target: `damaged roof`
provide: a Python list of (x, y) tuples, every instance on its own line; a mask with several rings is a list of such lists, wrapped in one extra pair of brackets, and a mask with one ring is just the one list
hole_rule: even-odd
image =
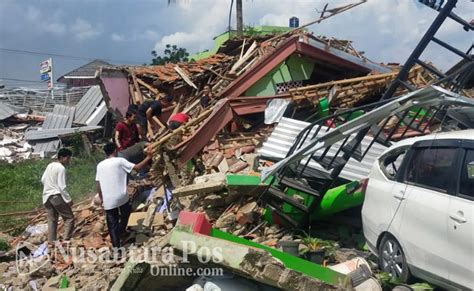
[(14, 115), (18, 112), (12, 108), (8, 105), (2, 102), (0, 102), (0, 120), (4, 120)]
[(84, 65), (65, 74), (57, 79), (58, 82), (65, 82), (65, 79), (72, 78), (94, 78), (97, 70), (102, 66), (111, 66), (111, 64), (102, 60), (98, 59), (96, 59)]
[(217, 54), (207, 58), (193, 62), (182, 63), (176, 64), (170, 64), (155, 66), (131, 67), (130, 66), (129, 70), (136, 74), (141, 76), (150, 78), (154, 80), (158, 80), (162, 82), (168, 82), (170, 83), (181, 79), (180, 75), (176, 72), (175, 67), (178, 66), (189, 76), (194, 76), (204, 72), (208, 69), (212, 69), (213, 66), (218, 65), (232, 61), (234, 57), (222, 54)]
[[(294, 53), (306, 54), (308, 57), (336, 62), (346, 67), (359, 70), (366, 73), (376, 71), (381, 73), (390, 72), (389, 68), (372, 62), (363, 57), (361, 53), (354, 49), (350, 41), (316, 36), (306, 32), (283, 35), (278, 37), (260, 36), (238, 39), (231, 39), (223, 43), (217, 54), (195, 61), (176, 64), (169, 64), (157, 66), (130, 67), (126, 69), (133, 74), (144, 79), (150, 85), (157, 87), (156, 81), (163, 83), (171, 83), (182, 80), (175, 69), (176, 65), (183, 70), (191, 80), (196, 79), (199, 75), (207, 70), (217, 71), (218, 67), (223, 71), (219, 73), (215, 71), (215, 75), (233, 80), (240, 76), (248, 74), (252, 75), (254, 71), (259, 69), (260, 63), (270, 60), (272, 64), (270, 69), (283, 62), (285, 58)], [(242, 59), (246, 60), (245, 66), (240, 66), (240, 71), (233, 69)], [(231, 85), (226, 89), (231, 89)]]

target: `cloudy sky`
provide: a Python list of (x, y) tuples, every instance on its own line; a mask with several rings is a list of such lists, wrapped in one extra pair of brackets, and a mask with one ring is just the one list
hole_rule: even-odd
[[(78, 57), (53, 57), (55, 78), (89, 61), (85, 58), (100, 58), (115, 64), (141, 64), (150, 62), (152, 49), (162, 52), (166, 43), (176, 44), (193, 53), (212, 47), (213, 37), (227, 30), (230, 4), (231, 0), (176, 0), (169, 6), (166, 0), (0, 0), (0, 78), (39, 81), (39, 63), (49, 56), (8, 51), (4, 49), (46, 53)], [(412, 0), (369, 0), (366, 3), (309, 28), (314, 33), (333, 37), (353, 40), (356, 48), (365, 52), (367, 57), (379, 62), (398, 62), (403, 63), (438, 13)], [(357, 0), (244, 0), (244, 23), (251, 26), (264, 25), (287, 26), (290, 16), (298, 16), (302, 25), (318, 18), (317, 9), (321, 9), (327, 1), (333, 7)], [(473, 43), (473, 34), (466, 32), (453, 21), (448, 20), (439, 32), (437, 37), (465, 50)], [(422, 58), (433, 62), (442, 69), (448, 69), (458, 58), (433, 43)], [(474, 2), (470, 0), (459, 0), (455, 12), (469, 21), (474, 18)], [(22, 82), (22, 85), (39, 86), (43, 84)], [(235, 12), (231, 23), (235, 28)], [(14, 82), (3, 80), (7, 85)]]

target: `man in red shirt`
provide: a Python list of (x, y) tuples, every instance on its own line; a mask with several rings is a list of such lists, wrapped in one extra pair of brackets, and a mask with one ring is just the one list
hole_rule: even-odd
[(189, 115), (180, 112), (173, 115), (169, 118), (168, 124), (170, 129), (173, 130), (177, 129), (178, 128), (183, 124), (187, 122), (188, 122), (189, 118), (190, 118)]
[(123, 121), (121, 121), (116, 125), (115, 130), (115, 143), (119, 152), (135, 144), (138, 140), (138, 132), (137, 127), (135, 121), (135, 113), (128, 111)]

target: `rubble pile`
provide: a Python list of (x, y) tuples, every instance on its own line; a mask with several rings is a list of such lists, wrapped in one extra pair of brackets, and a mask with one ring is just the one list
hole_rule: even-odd
[(33, 155), (32, 150), (32, 146), (26, 141), (24, 135), (24, 131), (30, 126), (27, 124), (17, 124), (4, 128), (0, 128), (0, 160), (6, 161), (9, 163), (20, 160), (27, 159), (31, 158)]
[[(272, 125), (264, 125), (261, 119), (256, 119), (255, 114), (264, 112), (267, 102), (273, 99), (289, 100), (294, 115), (300, 112), (309, 116), (326, 106), (326, 114), (334, 113), (344, 109), (362, 105), (377, 100), (397, 75), (400, 67), (396, 65), (379, 65), (367, 75), (354, 71), (341, 75), (335, 74), (324, 78), (332, 80), (327, 82), (321, 81), (306, 85), (299, 81), (282, 83), (282, 88), (276, 95), (267, 97), (251, 96), (239, 96), (242, 91), (239, 87), (243, 83), (293, 41), (300, 40), (306, 44), (322, 45), (345, 53), (365, 64), (370, 62), (348, 42), (313, 35), (303, 31), (296, 31), (279, 37), (263, 36), (228, 40), (215, 55), (189, 63), (171, 64), (160, 66), (120, 68), (127, 73), (133, 103), (139, 104), (166, 94), (174, 96), (174, 105), (164, 109), (160, 119), (164, 124), (172, 113), (181, 112), (189, 114), (191, 118), (186, 124), (175, 130), (155, 128), (152, 142), (155, 153), (154, 162), (155, 183), (159, 184), (164, 173), (172, 176), (175, 171), (179, 177), (181, 170), (189, 160), (201, 161), (207, 170), (198, 174), (209, 173), (209, 168), (218, 168), (224, 173), (234, 173), (252, 164), (250, 155), (241, 156), (239, 152), (231, 159), (232, 152), (239, 147), (258, 147), (265, 138), (271, 133)], [(434, 74), (417, 64), (408, 75), (408, 81), (413, 88), (422, 88), (434, 81)], [(198, 101), (206, 92), (205, 86), (211, 86), (210, 107), (202, 108)], [(173, 186), (186, 185), (194, 174), (181, 174), (187, 178), (176, 184), (177, 180), (173, 177)], [(395, 93), (399, 95), (408, 91), (402, 87)], [(166, 159), (177, 161), (171, 164)], [(220, 160), (223, 154), (227, 160)]]
[[(58, 256), (54, 261), (48, 257), (41, 257), (33, 264), (28, 266), (20, 265), (14, 260), (16, 251), (20, 246), (28, 248), (31, 253), (39, 252), (48, 255), (46, 239), (47, 223), (45, 212), (42, 208), (35, 212), (25, 231), (17, 237), (6, 237), (12, 249), (0, 257), (2, 278), (1, 285), (24, 289), (30, 286), (51, 286), (64, 275), (76, 289), (90, 288), (96, 290), (104, 290), (110, 288), (124, 268), (125, 264), (134, 254), (142, 252), (147, 248), (155, 246), (166, 249), (169, 244), (169, 234), (174, 227), (176, 210), (182, 210), (205, 213), (215, 228), (269, 247), (278, 248), (282, 241), (301, 241), (300, 237), (291, 230), (275, 225), (270, 225), (262, 219), (263, 208), (257, 203), (256, 190), (220, 186), (209, 192), (206, 183), (222, 180), (226, 177), (220, 172), (196, 178), (198, 184), (206, 186), (194, 194), (186, 193), (186, 186), (174, 190), (172, 195), (179, 198), (171, 200), (171, 192), (162, 187), (153, 187), (150, 180), (132, 180), (128, 188), (129, 197), (134, 197), (135, 206), (128, 223), (128, 236), (123, 239), (127, 252), (120, 261), (86, 263), (72, 260), (66, 261)], [(69, 247), (99, 250), (109, 249), (110, 243), (104, 213), (96, 195), (75, 204), (73, 210), (76, 216), (76, 229), (73, 239), (67, 243)], [(330, 259), (333, 264), (361, 255), (349, 249), (343, 250), (335, 243), (336, 254)], [(57, 231), (62, 232), (63, 224), (61, 219)], [(17, 272), (18, 268), (23, 272), (19, 276)], [(171, 264), (163, 261), (162, 265)], [(300, 249), (305, 247), (301, 244)]]
[[(145, 178), (130, 177), (128, 192), (133, 209), (127, 225), (128, 233), (121, 239), (126, 250), (119, 260), (95, 263), (51, 257), (46, 241), (47, 221), (44, 209), (34, 211), (25, 231), (19, 237), (5, 237), (12, 249), (0, 255), (0, 286), (37, 289), (41, 286), (56, 288), (66, 279), (75, 289), (108, 289), (114, 284), (131, 284), (124, 281), (135, 274), (125, 263), (148, 248), (158, 246), (164, 252), (172, 252), (181, 236), (194, 239), (201, 244), (215, 244), (220, 235), (237, 244), (236, 257), (239, 261), (227, 260), (221, 264), (233, 272), (273, 286), (296, 290), (309, 286), (322, 289), (346, 287), (345, 274), (336, 274), (337, 283), (309, 278), (302, 268), (297, 271), (281, 263), (290, 252), (294, 256), (287, 259), (297, 266), (306, 264), (310, 257), (305, 255), (306, 262), (299, 255), (310, 251), (313, 245), (324, 246), (326, 253), (317, 264), (324, 272), (331, 272), (330, 268), (355, 258), (367, 259), (369, 255), (357, 221), (318, 221), (307, 234), (296, 228), (284, 227), (274, 221), (261, 195), (273, 185), (261, 180), (259, 169), (273, 165), (275, 160), (261, 158), (258, 151), (271, 135), (276, 139), (285, 139), (290, 131), (275, 134), (274, 129), (282, 117), (309, 122), (377, 101), (399, 73), (400, 66), (377, 64), (369, 60), (348, 41), (313, 35), (300, 29), (279, 35), (263, 35), (228, 39), (212, 56), (184, 63), (137, 67), (109, 67), (125, 75), (131, 102), (136, 105), (168, 95), (173, 96), (173, 104), (163, 109), (159, 117), (161, 123), (166, 125), (171, 115), (181, 112), (190, 115), (190, 120), (175, 129), (151, 126), (154, 135), (148, 136), (149, 148), (154, 152), (152, 167)], [(104, 251), (104, 255), (112, 256), (104, 213), (97, 195), (91, 194), (89, 198), (74, 205), (76, 228), (73, 239), (64, 243), (71, 247)], [(34, 156), (22, 133), (29, 125), (17, 125), (0, 129), (0, 159), (11, 161)], [(411, 131), (412, 122), (405, 122), (404, 117), (385, 118), (381, 131), (390, 131), (387, 143), (405, 137), (429, 133), (439, 129), (426, 122), (427, 113), (416, 121), (425, 128), (421, 131)], [(437, 80), (432, 72), (436, 69), (430, 64), (430, 70), (418, 65), (409, 70), (405, 86), (400, 86), (394, 96), (431, 85)], [(317, 199), (302, 197), (307, 188), (282, 183), (284, 191), (293, 188), (290, 196), (280, 195), (281, 202), (318, 202), (326, 193), (316, 193)], [(200, 221), (200, 231), (179, 222), (182, 214), (193, 213)], [(36, 255), (28, 263), (13, 261), (19, 249)], [(138, 263), (163, 266), (179, 264), (182, 260), (179, 252), (174, 261), (149, 262), (144, 258)], [(343, 181), (330, 186), (353, 186), (348, 196), (363, 188), (359, 181)], [(98, 105), (109, 97), (95, 99), (96, 105), (84, 119), (90, 121), (94, 109), (105, 116), (105, 110)], [(323, 125), (327, 130), (336, 127), (339, 120), (334, 118)], [(356, 152), (357, 143), (353, 148), (340, 146), (342, 151)], [(204, 97), (209, 98), (209, 106), (204, 106), (200, 100)], [(300, 207), (309, 212), (315, 210), (300, 203)], [(73, 119), (61, 131), (72, 128)], [(19, 275), (15, 271), (19, 268), (24, 271)], [(61, 220), (58, 232), (64, 227)], [(44, 128), (52, 132), (58, 128)], [(278, 74), (290, 76), (282, 79)], [(284, 249), (293, 246), (292, 252)], [(367, 113), (361, 110), (359, 117)], [(315, 269), (315, 263), (307, 268)], [(303, 129), (294, 126), (294, 131)]]

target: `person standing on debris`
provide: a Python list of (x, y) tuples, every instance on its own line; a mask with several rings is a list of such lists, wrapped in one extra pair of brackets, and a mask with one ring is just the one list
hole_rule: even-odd
[(214, 99), (214, 95), (213, 95), (211, 86), (209, 85), (205, 85), (202, 91), (200, 101), (201, 108), (203, 109), (207, 108)]
[(74, 229), (74, 215), (71, 208), (72, 204), (72, 200), (70, 195), (66, 189), (66, 171), (65, 166), (69, 165), (73, 153), (67, 149), (63, 148), (58, 151), (57, 157), (57, 161), (51, 162), (47, 167), (42, 176), (41, 181), (43, 185), (43, 204), (47, 212), (48, 224), (48, 241), (51, 245), (57, 238), (58, 215), (62, 217), (64, 222), (64, 240), (68, 241), (71, 239)]
[(190, 116), (184, 113), (180, 112), (173, 115), (169, 118), (168, 125), (171, 130), (174, 130), (178, 128), (182, 125), (189, 121)]
[(138, 107), (137, 114), (138, 128), (140, 137), (142, 140), (146, 138), (147, 135), (151, 136), (153, 133), (151, 127), (152, 121), (154, 121), (161, 127), (165, 126), (160, 122), (158, 118), (162, 114), (162, 109), (171, 105), (173, 97), (167, 94), (165, 97), (154, 100), (150, 102), (146, 102), (142, 104)]
[(114, 248), (120, 247), (120, 237), (125, 231), (131, 211), (131, 206), (129, 202), (129, 198), (127, 192), (127, 175), (133, 170), (138, 171), (148, 163), (152, 158), (152, 150), (147, 151), (147, 157), (137, 164), (131, 163), (125, 159), (117, 157), (117, 146), (113, 143), (108, 143), (103, 148), (107, 158), (97, 165), (96, 180), (97, 190), (106, 214), (106, 220), (111, 241)]
[(137, 126), (135, 122), (135, 113), (129, 111), (126, 114), (125, 119), (117, 124), (115, 128), (115, 142), (117, 146), (119, 151), (123, 150), (135, 144), (138, 140), (138, 131)]

